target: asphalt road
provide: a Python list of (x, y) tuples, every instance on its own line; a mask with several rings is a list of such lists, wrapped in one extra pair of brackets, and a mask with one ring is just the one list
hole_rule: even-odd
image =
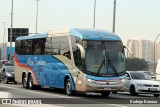
[[(149, 101), (156, 101), (160, 102), (160, 99), (160, 98), (156, 98), (156, 99), (151, 95), (148, 94), (135, 96), (130, 96), (130, 94), (125, 92), (116, 94), (110, 94), (110, 96), (108, 97), (103, 97), (99, 94), (95, 93), (87, 93), (87, 95), (85, 94), (78, 93), (74, 96), (69, 96), (65, 95), (64, 91), (59, 89), (56, 89), (42, 88), (38, 90), (36, 90), (24, 89), (21, 84), (6, 84), (0, 83), (0, 91), (3, 92), (7, 92), (11, 93), (12, 98), (23, 98), (22, 100), (30, 99), (37, 100), (42, 100), (43, 104), (46, 103), (49, 105), (61, 107), (83, 107), (81, 106), (90, 107), (88, 106), (97, 107), (137, 107), (148, 107), (150, 106), (155, 107), (159, 107), (160, 105), (160, 103), (158, 104), (140, 104), (141, 102), (143, 103), (144, 101), (144, 100), (148, 102)], [(0, 107), (1, 107), (5, 105), (0, 105)]]

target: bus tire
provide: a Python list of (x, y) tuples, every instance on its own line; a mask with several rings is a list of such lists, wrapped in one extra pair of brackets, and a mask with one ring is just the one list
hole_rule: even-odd
[(110, 95), (110, 91), (106, 92), (101, 92), (101, 95), (104, 97), (108, 97)]
[(74, 93), (74, 91), (72, 89), (72, 85), (69, 77), (66, 81), (65, 86), (65, 91), (68, 96), (72, 96)]
[(29, 75), (28, 84), (29, 89), (34, 89), (33, 80), (32, 75)]
[(154, 94), (154, 97), (159, 97), (159, 94)]
[(28, 88), (28, 79), (25, 73), (23, 76), (23, 78), (22, 83), (24, 88)]

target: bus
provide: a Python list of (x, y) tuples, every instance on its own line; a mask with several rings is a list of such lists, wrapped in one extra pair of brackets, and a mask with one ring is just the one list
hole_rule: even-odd
[(117, 35), (113, 33), (104, 30), (92, 29), (87, 29), (71, 28), (73, 29), (54, 30), (43, 33), (17, 37), (15, 43), (14, 66), (15, 72), (15, 81), (22, 83), (24, 88), (28, 88), (33, 89), (37, 87), (45, 86), (48, 87), (64, 89), (67, 95), (72, 95), (76, 92), (80, 92), (84, 93), (89, 92), (101, 93), (102, 96), (108, 96), (111, 92), (115, 92), (123, 90), (125, 85), (125, 54), (124, 49), (125, 47), (122, 42), (121, 38)]

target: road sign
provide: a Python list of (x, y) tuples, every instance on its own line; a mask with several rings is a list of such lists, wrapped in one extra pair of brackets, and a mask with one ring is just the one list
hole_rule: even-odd
[[(29, 29), (27, 28), (12, 28), (12, 42), (15, 42), (15, 39), (19, 36), (27, 36), (29, 33)], [(8, 28), (8, 42), (10, 42), (10, 38), (11, 28)]]

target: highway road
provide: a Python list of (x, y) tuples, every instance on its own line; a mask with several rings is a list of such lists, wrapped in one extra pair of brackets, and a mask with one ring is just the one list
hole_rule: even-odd
[[(11, 97), (14, 98), (26, 98), (24, 99), (30, 98), (36, 100), (34, 99), (39, 99), (48, 104), (48, 105), (52, 105), (60, 107), (83, 107), (81, 106), (88, 107), (90, 106), (95, 107), (135, 107), (148, 107), (150, 106), (155, 107), (159, 107), (159, 104), (138, 104), (145, 100), (146, 101), (156, 101), (160, 102), (160, 98), (156, 98), (156, 99), (151, 95), (148, 94), (135, 96), (130, 96), (129, 93), (123, 92), (116, 94), (110, 94), (110, 96), (108, 97), (103, 97), (99, 94), (95, 93), (87, 93), (87, 95), (85, 94), (78, 93), (74, 96), (69, 96), (65, 95), (64, 91), (59, 89), (42, 88), (38, 90), (36, 90), (24, 89), (21, 84), (8, 84), (0, 83), (0, 92), (7, 92), (11, 93)], [(0, 107), (2, 106), (1, 104)]]

